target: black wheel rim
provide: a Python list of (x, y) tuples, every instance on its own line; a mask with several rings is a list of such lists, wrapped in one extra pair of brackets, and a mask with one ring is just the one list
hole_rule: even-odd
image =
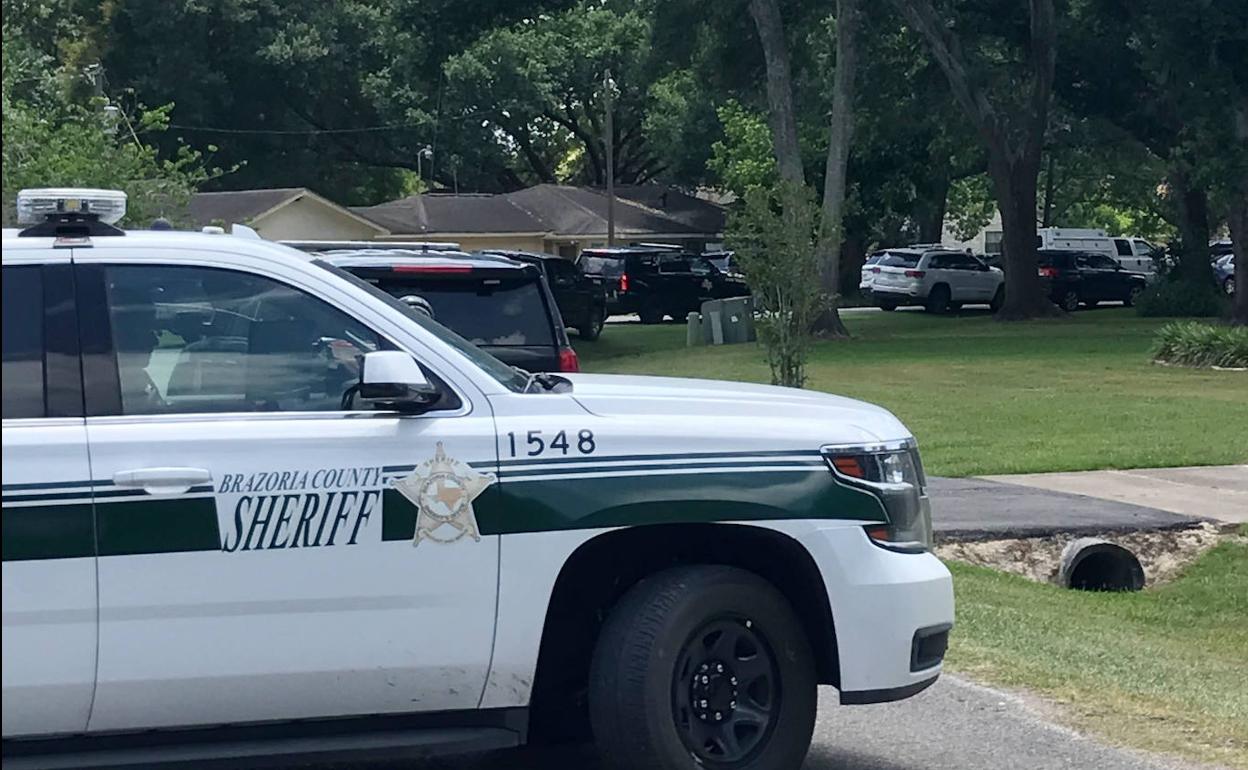
[(1068, 311), (1073, 311), (1078, 308), (1079, 300), (1078, 294), (1069, 291), (1064, 298), (1064, 309)]
[(772, 649), (753, 622), (746, 618), (726, 617), (708, 622), (691, 635), (678, 657), (672, 684), (674, 714), (677, 731), (685, 745), (700, 763), (710, 766), (730, 766), (749, 759), (765, 746), (773, 730), (781, 703), (781, 690), (778, 669)]

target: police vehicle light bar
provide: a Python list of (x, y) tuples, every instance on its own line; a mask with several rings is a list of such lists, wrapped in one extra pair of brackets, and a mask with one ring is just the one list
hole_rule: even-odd
[(124, 217), (126, 210), (126, 193), (116, 190), (77, 188), (44, 188), (23, 190), (18, 193), (16, 203), (18, 223), (31, 225), (42, 223), (51, 215), (65, 214), (94, 215), (101, 223), (114, 224)]

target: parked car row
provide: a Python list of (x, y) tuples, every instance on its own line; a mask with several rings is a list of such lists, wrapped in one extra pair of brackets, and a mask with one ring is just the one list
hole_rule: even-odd
[[(967, 253), (943, 247), (922, 244), (903, 248), (881, 250), (868, 256), (861, 273), (860, 291), (883, 310), (890, 311), (902, 306), (921, 305), (934, 314), (955, 310), (964, 304), (988, 304), (995, 312), (1004, 300), (1004, 272), (1001, 267)], [(1131, 306), (1148, 285), (1149, 274), (1129, 269), (1118, 259), (1096, 251), (1045, 248), (1038, 251), (1038, 271), (1045, 284), (1045, 291), (1054, 303), (1068, 311), (1112, 301)], [(1234, 282), (1231, 274), (1228, 293), (1233, 292)], [(1225, 273), (1233, 273), (1233, 266)]]
[[(700, 308), (703, 301), (748, 295), (751, 291), (741, 276), (720, 269), (706, 254), (693, 254), (662, 246), (630, 246), (588, 249), (582, 252), (577, 265), (585, 274), (601, 281), (606, 291), (606, 308), (609, 315), (637, 313), (643, 324), (661, 323), (666, 316), (678, 321)], [(720, 259), (727, 255), (716, 254)]]

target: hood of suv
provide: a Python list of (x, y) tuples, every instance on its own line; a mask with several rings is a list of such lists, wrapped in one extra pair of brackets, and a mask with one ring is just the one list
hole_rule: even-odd
[(811, 435), (820, 443), (840, 443), (894, 440), (909, 437), (909, 432), (889, 411), (869, 403), (823, 393), (786, 388), (725, 381), (660, 377), (584, 374), (562, 374), (573, 383), (573, 396), (587, 411), (600, 416), (639, 420), (647, 417), (726, 420), (735, 423), (738, 430), (774, 434), (777, 439), (801, 439)]

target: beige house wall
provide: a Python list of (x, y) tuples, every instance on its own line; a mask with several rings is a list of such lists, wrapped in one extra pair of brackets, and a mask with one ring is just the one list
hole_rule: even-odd
[(256, 219), (251, 225), (266, 240), (373, 240), (380, 234), (380, 230), (314, 199), (305, 196)]

